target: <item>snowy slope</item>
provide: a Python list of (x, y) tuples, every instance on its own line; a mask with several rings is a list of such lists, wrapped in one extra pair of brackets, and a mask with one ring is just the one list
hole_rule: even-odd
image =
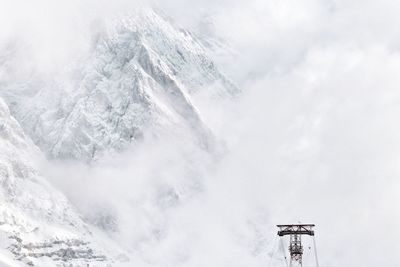
[(21, 84), (5, 83), (0, 92), (8, 101), (15, 116), (37, 145), (51, 157), (90, 160), (97, 157), (107, 150), (116, 151), (122, 150), (128, 145), (142, 139), (148, 134), (159, 135), (164, 133), (177, 134), (190, 131), (198, 144), (207, 149), (213, 149), (214, 137), (202, 119), (196, 105), (197, 96), (213, 99), (233, 97), (239, 90), (219, 72), (212, 61), (208, 58), (206, 50), (198, 40), (188, 32), (174, 26), (166, 19), (149, 9), (142, 9), (123, 20), (112, 23), (108, 30), (99, 33), (92, 53), (88, 58), (77, 63), (77, 67), (69, 73), (68, 77), (56, 77), (50, 81), (36, 77), (30, 81)]
[[(0, 227), (0, 265), (9, 261), (23, 265), (31, 262), (38, 266), (61, 264), (83, 266), (89, 262), (94, 266), (148, 266), (142, 260), (153, 266), (163, 266), (162, 254), (168, 254), (174, 267), (186, 263), (179, 251), (180, 241), (175, 241), (175, 234), (167, 234), (177, 208), (202, 190), (203, 163), (216, 160), (208, 153), (218, 146), (203, 113), (202, 101), (207, 99), (207, 108), (233, 97), (240, 92), (215, 66), (202, 42), (189, 32), (176, 27), (166, 18), (149, 9), (142, 9), (122, 20), (111, 22), (96, 34), (90, 54), (70, 61), (72, 66), (50, 74), (38, 72), (36, 66), (22, 63), (29, 63), (29, 49), (20, 43), (13, 43), (0, 50), (0, 97), (4, 98), (15, 120), (11, 116), (6, 105), (1, 102), (2, 119), (10, 135), (1, 139), (0, 145), (5, 147), (0, 163), (6, 166), (0, 176), (5, 181), (12, 176), (12, 182), (3, 183), (4, 200), (0, 206), (5, 222)], [(41, 153), (55, 159), (76, 159), (80, 161), (99, 160), (90, 166), (95, 170), (82, 174), (76, 171), (74, 177), (64, 176), (64, 180), (80, 181), (69, 191), (68, 186), (59, 186), (72, 203), (79, 207), (79, 211), (74, 210), (69, 201), (40, 175), (34, 163), (36, 158), (41, 158)], [(129, 158), (139, 154), (152, 157), (152, 165), (146, 167), (147, 161), (119, 161), (121, 172), (117, 178), (101, 168), (102, 161), (138, 142), (145, 147), (135, 146), (135, 154), (122, 153), (118, 156)], [(133, 186), (129, 182), (148, 184), (150, 179), (151, 187)], [(18, 169), (28, 169), (20, 174), (15, 170), (13, 161), (17, 161)], [(107, 198), (101, 187), (116, 194)], [(94, 196), (92, 200), (86, 195), (90, 187)], [(99, 197), (91, 183), (98, 183)], [(178, 242), (170, 249), (167, 242)], [(130, 252), (121, 252), (119, 245)], [(153, 147), (153, 152), (143, 149)]]
[(20, 126), (10, 115), (9, 110), (4, 101), (0, 99), (0, 227), (0, 264), (7, 266), (23, 266), (27, 265), (44, 266), (62, 266), (66, 262), (75, 266), (82, 266), (87, 263), (93, 262), (98, 266), (104, 266), (111, 262), (92, 241), (93, 237), (85, 224), (71, 206), (65, 197), (49, 184), (37, 171), (34, 163), (35, 159), (40, 158), (40, 152), (24, 134)]

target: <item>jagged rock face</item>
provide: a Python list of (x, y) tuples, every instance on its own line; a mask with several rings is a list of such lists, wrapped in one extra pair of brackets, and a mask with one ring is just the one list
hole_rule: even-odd
[[(111, 212), (101, 207), (85, 218), (92, 226), (86, 226), (62, 194), (49, 185), (36, 169), (34, 159), (42, 154), (33, 142), (48, 156), (59, 159), (76, 159), (86, 161), (96, 159), (106, 152), (119, 151), (149, 135), (166, 137), (159, 140), (168, 140), (168, 134), (184, 141), (188, 138), (206, 149), (214, 149), (214, 137), (204, 121), (199, 110), (199, 100), (229, 98), (238, 93), (238, 89), (221, 74), (209, 58), (203, 45), (189, 32), (176, 28), (169, 21), (150, 10), (142, 10), (98, 33), (91, 54), (74, 62), (71, 68), (52, 77), (34, 72), (35, 67), (26, 66), (21, 69), (19, 65), (23, 60), (18, 46), (10, 45), (6, 53), (0, 52), (0, 97), (4, 97), (11, 110), (12, 116), (4, 103), (0, 102), (0, 212), (0, 247), (7, 248), (12, 259), (39, 266), (45, 266), (42, 261), (44, 257), (51, 262), (50, 266), (84, 266), (88, 263), (95, 262), (94, 267), (110, 264), (108, 253), (102, 253), (103, 246), (97, 250), (97, 238), (91, 237), (89, 230), (111, 233), (118, 232), (118, 222)], [(166, 189), (156, 193), (155, 201), (161, 210), (178, 204), (181, 196), (165, 184)], [(199, 190), (198, 182), (186, 179), (193, 191)], [(159, 225), (155, 226), (155, 239), (159, 238)], [(122, 261), (132, 260), (121, 254)], [(141, 233), (137, 240), (143, 239)]]
[[(2, 189), (2, 200), (12, 202), (22, 208), (40, 213), (40, 209), (43, 209), (43, 214), (47, 214), (48, 210), (53, 211), (52, 218), (58, 217), (62, 221), (64, 221), (64, 210), (67, 207), (66, 200), (56, 194), (45, 193), (48, 191), (52, 193), (51, 189), (40, 176), (35, 169), (33, 163), (35, 157), (40, 157), (40, 153), (24, 134), (16, 120), (11, 117), (9, 110), (4, 102), (0, 99), (0, 146), (1, 150), (0, 159), (0, 173)], [(40, 193), (41, 198), (37, 199), (35, 194), (29, 193)], [(55, 209), (51, 209), (53, 204), (61, 205)], [(57, 200), (53, 202), (53, 198)]]
[(159, 135), (166, 132), (174, 134), (185, 131), (191, 133), (196, 141), (205, 148), (213, 148), (213, 136), (203, 121), (195, 105), (197, 94), (211, 98), (230, 97), (238, 92), (237, 88), (222, 75), (208, 57), (204, 47), (189, 32), (176, 28), (164, 18), (149, 10), (142, 10), (111, 27), (107, 33), (103, 33), (98, 36), (93, 52), (73, 73), (78, 73), (69, 84), (69, 90), (62, 81), (36, 83), (41, 88), (30, 93), (30, 100), (26, 100), (26, 89), (22, 95), (5, 88), (2, 93), (9, 101), (14, 114), (37, 145), (49, 155), (56, 158), (71, 158), (89, 160), (97, 157), (107, 150), (119, 151), (149, 134)]
[(10, 259), (19, 261), (23, 264), (42, 266), (41, 262), (45, 257), (47, 261), (53, 261), (52, 266), (56, 266), (55, 262), (68, 261), (77, 265), (87, 262), (106, 262), (106, 257), (94, 251), (90, 244), (84, 240), (90, 238), (90, 232), (64, 196), (49, 184), (37, 171), (34, 164), (35, 158), (40, 157), (40, 152), (25, 135), (15, 119), (11, 117), (9, 110), (4, 101), (0, 98), (0, 223), (0, 247), (8, 249)]

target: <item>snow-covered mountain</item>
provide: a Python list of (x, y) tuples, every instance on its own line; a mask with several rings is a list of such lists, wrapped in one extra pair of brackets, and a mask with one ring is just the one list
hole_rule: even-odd
[(79, 62), (69, 73), (68, 79), (64, 76), (48, 80), (35, 76), (28, 81), (4, 83), (0, 93), (7, 99), (15, 116), (37, 145), (51, 157), (90, 160), (107, 150), (119, 151), (124, 149), (128, 144), (136, 142), (147, 134), (158, 135), (162, 133), (177, 134), (184, 131), (191, 132), (196, 142), (206, 149), (214, 149), (214, 137), (204, 122), (197, 107), (196, 98), (202, 96), (210, 99), (229, 98), (238, 93), (238, 89), (218, 70), (201, 43), (189, 32), (174, 26), (169, 20), (149, 9), (143, 9), (115, 23), (97, 34), (93, 50), (89, 56)]
[[(167, 18), (150, 9), (141, 9), (121, 20), (108, 22), (105, 27), (98, 27), (89, 53), (71, 60), (71, 65), (49, 74), (38, 71), (34, 65), (30, 65), (28, 49), (17, 41), (0, 49), (0, 95), (4, 100), (0, 100), (0, 190), (0, 262), (13, 266), (32, 264), (39, 266), (110, 266), (160, 266), (162, 259), (152, 260), (153, 249), (158, 243), (157, 254), (167, 254), (172, 250), (164, 244), (176, 239), (168, 231), (177, 207), (202, 190), (202, 169), (215, 159), (212, 152), (219, 145), (202, 113), (204, 99), (208, 101), (207, 106), (218, 105), (224, 100), (235, 97), (240, 90), (221, 73), (209, 56), (204, 43), (191, 33), (176, 26)], [(83, 163), (97, 160), (88, 173), (101, 180), (89, 180), (81, 174), (83, 188), (59, 191), (47, 179), (53, 176), (41, 174), (35, 160), (45, 160), (45, 155), (54, 160), (73, 159)], [(132, 144), (140, 143), (148, 137), (153, 148), (153, 163), (143, 173), (141, 167), (148, 161), (127, 161), (118, 178), (112, 177), (99, 166), (116, 152), (121, 152)], [(116, 197), (96, 196), (95, 186), (88, 196), (83, 196), (93, 182), (114, 192), (123, 192)], [(150, 180), (151, 185), (146, 192), (132, 191), (130, 178), (145, 185)], [(171, 255), (173, 266), (186, 263), (177, 248)], [(167, 153), (157, 144), (173, 139)], [(136, 146), (135, 154), (148, 152)], [(109, 182), (111, 178), (121, 185), (110, 186)], [(154, 171), (161, 165), (167, 170)], [(84, 203), (77, 209), (79, 202), (82, 198)], [(132, 257), (136, 252), (144, 254)], [(77, 177), (63, 177), (73, 180)], [(131, 218), (136, 214), (141, 218)]]
[(98, 266), (104, 266), (111, 261), (98, 246), (92, 242), (93, 236), (86, 225), (66, 198), (43, 178), (38, 171), (34, 162), (41, 157), (40, 152), (23, 132), (17, 122), (10, 114), (9, 110), (4, 101), (0, 99), (0, 230), (0, 266), (17, 266), (21, 265), (42, 266), (62, 266), (67, 263), (76, 266), (82, 266), (88, 263), (94, 263)]

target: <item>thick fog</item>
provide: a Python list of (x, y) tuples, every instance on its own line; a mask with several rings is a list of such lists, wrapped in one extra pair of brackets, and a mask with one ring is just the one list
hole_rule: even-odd
[[(151, 6), (161, 10), (176, 23), (202, 37), (213, 37), (225, 45), (210, 51), (219, 68), (243, 91), (236, 99), (224, 102), (218, 108), (206, 102), (198, 103), (200, 113), (221, 144), (221, 152), (212, 154), (197, 147), (188, 136), (166, 136), (150, 138), (120, 154), (107, 156), (92, 164), (52, 161), (42, 163), (42, 173), (58, 188), (63, 191), (76, 207), (90, 220), (103, 213), (102, 219), (93, 219), (92, 223), (103, 229), (134, 258), (159, 266), (268, 266), (272, 256), (272, 266), (284, 266), (282, 251), (276, 250), (276, 224), (297, 223), (315, 223), (320, 266), (393, 266), (398, 262), (396, 252), (399, 251), (400, 193), (400, 50), (400, 2), (387, 0), (378, 1), (308, 0), (161, 1), (0, 1), (0, 48), (21, 45), (24, 52), (16, 60), (21, 69), (13, 79), (24, 79), (33, 69), (45, 75), (61, 74), (75, 58), (83, 56), (90, 48), (91, 38), (109, 21), (125, 15), (139, 6)], [(305, 253), (308, 266), (314, 266), (308, 246), (309, 239), (305, 238), (307, 246)]]

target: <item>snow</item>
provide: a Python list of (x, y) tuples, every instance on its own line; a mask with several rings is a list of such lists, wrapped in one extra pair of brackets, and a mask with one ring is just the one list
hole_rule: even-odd
[(0, 267), (21, 267), (21, 265), (16, 262), (12, 257), (12, 255), (7, 255), (4, 253), (0, 252)]
[[(240, 91), (217, 69), (207, 55), (207, 51), (197, 39), (189, 32), (172, 25), (168, 20), (149, 9), (142, 9), (119, 21), (110, 22), (108, 29), (100, 33), (90, 55), (76, 63), (74, 68), (65, 74), (50, 80), (33, 75), (29, 83), (8, 82), (0, 94), (9, 102), (15, 116), (36, 144), (51, 158), (87, 160), (97, 159), (106, 151), (121, 151), (131, 144), (137, 143), (148, 135), (161, 135), (165, 132), (177, 134), (190, 129), (195, 140), (206, 149), (213, 149), (214, 137), (206, 125), (196, 105), (201, 105), (197, 98), (221, 99), (232, 97)], [(65, 82), (70, 75), (76, 77), (71, 81)]]
[[(149, 9), (141, 9), (121, 20), (110, 22), (107, 30), (100, 32), (90, 53), (72, 64), (72, 68), (51, 77), (38, 73), (28, 67), (21, 80), (16, 58), (21, 56), (18, 46), (2, 54), (0, 72), (0, 98), (0, 223), (0, 261), (11, 266), (84, 266), (89, 263), (95, 266), (159, 266), (165, 256), (171, 262), (180, 265), (187, 261), (187, 252), (181, 251), (178, 242), (191, 240), (183, 236), (164, 238), (169, 233), (166, 221), (180, 204), (202, 190), (202, 184), (199, 180), (202, 170), (197, 170), (197, 161), (209, 161), (219, 145), (201, 113), (203, 99), (219, 101), (233, 98), (240, 91), (217, 68), (207, 54), (207, 50), (193, 34), (174, 25), (166, 18)], [(113, 157), (130, 157), (125, 152), (131, 147), (140, 154), (143, 150), (140, 145), (150, 141), (155, 151), (147, 151), (156, 159), (150, 173), (140, 174), (141, 159), (135, 164), (136, 183), (150, 184), (143, 179), (151, 178), (154, 187), (147, 192), (130, 193), (130, 188), (123, 188), (126, 176), (114, 177), (121, 185), (110, 186), (109, 190), (125, 190), (123, 197), (115, 196), (114, 201), (101, 203), (97, 195), (92, 204), (90, 197), (97, 191), (88, 192), (88, 173), (72, 191), (81, 196), (88, 194), (86, 201), (75, 208), (74, 193), (57, 190), (51, 173), (43, 174), (40, 165), (48, 158), (50, 163), (76, 161), (88, 166), (97, 166)], [(174, 169), (172, 162), (182, 160), (178, 147), (185, 147), (184, 169), (173, 170), (173, 175), (155, 171), (160, 163)], [(168, 155), (157, 142), (172, 143)], [(75, 180), (78, 175), (74, 171), (63, 180)], [(168, 244), (173, 244), (173, 253), (169, 255)], [(118, 207), (115, 215), (113, 210), (115, 202)], [(166, 181), (154, 181), (162, 176)], [(92, 182), (103, 185), (101, 179)]]
[[(7, 251), (1, 251), (1, 262), (7, 266), (21, 266), (14, 262), (16, 258), (23, 264), (33, 263), (41, 266), (42, 257), (48, 257), (47, 261), (53, 262), (50, 266), (54, 266), (54, 261), (61, 258), (75, 262), (103, 261), (107, 258), (101, 254), (100, 249), (97, 245), (91, 243), (91, 235), (87, 225), (83, 222), (76, 210), (62, 194), (48, 183), (39, 173), (35, 163), (40, 156), (40, 152), (24, 133), (16, 120), (12, 117), (6, 104), (0, 98), (0, 148), (1, 152), (0, 158), (0, 246)], [(63, 255), (68, 250), (70, 254)]]

